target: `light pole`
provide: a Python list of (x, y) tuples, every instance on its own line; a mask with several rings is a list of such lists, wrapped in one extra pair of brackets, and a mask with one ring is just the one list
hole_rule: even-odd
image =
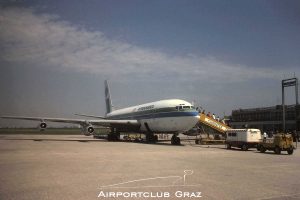
[(283, 126), (283, 130), (285, 133), (286, 129), (285, 110), (285, 101), (284, 88), (287, 87), (295, 86), (295, 92), (296, 102), (295, 109), (297, 108), (298, 102), (298, 79), (296, 78), (292, 78), (290, 79), (286, 79), (282, 80), (282, 111), (283, 116), (282, 120)]

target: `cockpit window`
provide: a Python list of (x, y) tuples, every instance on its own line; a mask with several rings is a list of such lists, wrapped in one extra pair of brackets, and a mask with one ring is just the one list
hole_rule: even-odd
[(178, 110), (182, 110), (183, 109), (182, 106), (176, 106), (177, 111)]

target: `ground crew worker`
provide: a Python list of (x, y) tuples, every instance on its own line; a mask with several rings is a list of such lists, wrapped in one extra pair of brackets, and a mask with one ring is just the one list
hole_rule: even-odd
[(223, 118), (221, 122), (226, 125), (225, 118)]
[(208, 117), (211, 117), (211, 115), (209, 111), (207, 114)]
[(263, 134), (264, 142), (265, 140), (266, 142), (267, 134), (265, 131)]

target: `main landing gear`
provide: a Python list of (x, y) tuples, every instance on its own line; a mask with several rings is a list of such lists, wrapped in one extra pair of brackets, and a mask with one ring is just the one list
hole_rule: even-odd
[(120, 139), (120, 132), (115, 128), (111, 128), (111, 132), (107, 135), (107, 140), (110, 141), (119, 141)]
[(180, 138), (175, 134), (174, 134), (171, 139), (171, 144), (174, 145), (180, 145), (181, 143)]
[[(154, 133), (148, 133), (146, 136), (146, 142), (149, 143), (156, 143), (158, 140), (158, 136), (153, 134)], [(171, 144), (174, 145), (180, 145), (181, 143), (180, 138), (176, 135), (178, 134), (174, 134), (171, 139)]]
[(149, 133), (147, 134), (146, 135), (146, 142), (149, 143), (156, 143), (158, 140), (158, 136), (153, 134), (154, 133)]

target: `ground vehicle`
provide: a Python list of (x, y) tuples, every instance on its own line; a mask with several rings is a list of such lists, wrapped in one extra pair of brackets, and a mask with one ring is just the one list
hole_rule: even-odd
[(259, 129), (230, 129), (226, 131), (226, 139), (225, 143), (228, 150), (229, 149), (232, 147), (236, 147), (240, 148), (245, 151), (249, 148), (257, 147), (257, 145), (261, 140), (262, 138), (261, 133)]
[(275, 138), (268, 138), (264, 140), (259, 144), (258, 143), (257, 150), (258, 150), (262, 153), (263, 153), (267, 150), (269, 150), (273, 151), (277, 154), (281, 154), (281, 151), (287, 151), (288, 154), (292, 155), (295, 148), (293, 144), (293, 138), (291, 134), (279, 133), (278, 133), (273, 137)]

